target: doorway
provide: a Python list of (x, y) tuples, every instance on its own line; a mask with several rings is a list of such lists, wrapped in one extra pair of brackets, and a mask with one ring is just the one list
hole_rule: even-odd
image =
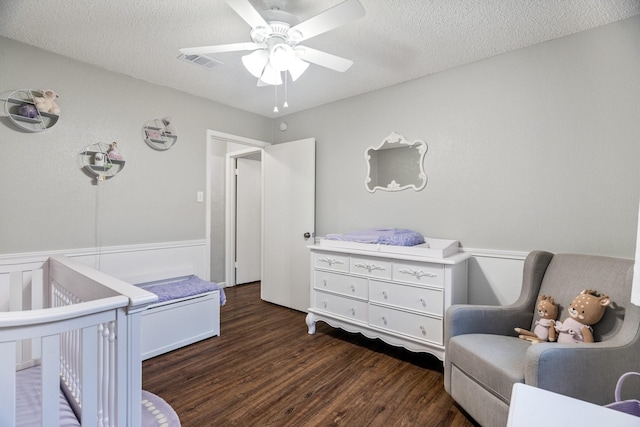
[(207, 156), (206, 175), (207, 181), (206, 198), (207, 263), (209, 267), (211, 280), (215, 281), (223, 286), (232, 286), (236, 285), (235, 274), (236, 244), (235, 192), (235, 173), (230, 172), (235, 170), (235, 158), (251, 158), (261, 153), (261, 149), (270, 145), (266, 142), (211, 130), (207, 130)]
[[(308, 245), (313, 242), (315, 231), (315, 138), (310, 138), (273, 145), (240, 137), (210, 131), (211, 139), (207, 146), (208, 155), (217, 154), (207, 162), (207, 195), (209, 199), (207, 217), (208, 236), (207, 243), (209, 249), (207, 259), (211, 264), (212, 277), (216, 277), (216, 262), (219, 274), (225, 277), (224, 286), (236, 286), (236, 270), (235, 266), (237, 230), (236, 219), (236, 181), (235, 172), (238, 159), (261, 153), (262, 184), (261, 227), (261, 298), (266, 301), (301, 311), (308, 309), (310, 291), (309, 284), (310, 269)], [(240, 145), (246, 147), (239, 150), (227, 149), (227, 144)], [(212, 211), (221, 207), (224, 214), (217, 216), (210, 215)], [(215, 189), (224, 188), (221, 201)], [(216, 164), (222, 151), (224, 160)], [(215, 238), (222, 232), (225, 238)]]
[(231, 188), (231, 197), (230, 203), (235, 203), (235, 228), (232, 223), (228, 225), (235, 229), (235, 255), (234, 264), (236, 285), (260, 281), (261, 277), (262, 220), (262, 169), (261, 152), (236, 156), (232, 153), (226, 154), (231, 157), (229, 164), (235, 171), (235, 188)]

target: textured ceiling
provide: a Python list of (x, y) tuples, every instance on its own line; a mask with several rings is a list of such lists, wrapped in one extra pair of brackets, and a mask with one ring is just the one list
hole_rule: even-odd
[[(360, 0), (366, 11), (366, 16), (350, 24), (305, 41), (304, 45), (354, 60), (354, 65), (344, 74), (313, 65), (294, 83), (288, 86), (288, 109), (280, 108), (280, 116), (385, 87), (531, 45), (603, 25), (640, 14), (640, 0)], [(177, 59), (179, 48), (250, 41), (248, 25), (222, 0), (0, 0), (0, 35), (106, 69), (210, 99), (233, 107), (274, 118), (274, 87), (256, 87), (256, 79), (245, 70), (241, 63), (242, 53), (224, 53), (211, 56), (222, 63), (209, 70)], [(288, 0), (285, 9), (303, 21), (337, 4), (343, 0)], [(265, 3), (260, 0), (251, 0), (256, 8), (265, 9)], [(284, 88), (280, 87), (278, 96), (282, 102)]]

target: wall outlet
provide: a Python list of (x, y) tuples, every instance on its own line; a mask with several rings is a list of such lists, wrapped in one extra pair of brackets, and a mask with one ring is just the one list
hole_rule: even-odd
[(201, 191), (197, 191), (197, 202), (204, 202), (204, 193)]

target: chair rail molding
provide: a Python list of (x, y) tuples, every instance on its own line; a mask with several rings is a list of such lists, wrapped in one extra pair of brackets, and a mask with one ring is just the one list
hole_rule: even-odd
[(160, 271), (179, 268), (188, 268), (203, 279), (209, 280), (206, 255), (207, 241), (203, 240), (195, 240), (101, 247), (72, 249), (0, 255), (0, 268), (8, 266), (40, 262), (56, 255), (65, 255), (113, 276), (119, 278), (127, 277), (156, 270)]

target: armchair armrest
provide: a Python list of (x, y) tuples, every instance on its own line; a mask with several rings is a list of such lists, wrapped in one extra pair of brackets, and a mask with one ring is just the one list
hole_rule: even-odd
[(446, 311), (445, 318), (445, 342), (448, 342), (449, 338), (459, 335), (477, 333), (515, 336), (514, 327), (527, 327), (531, 324), (534, 313), (525, 306), (516, 305), (502, 306), (468, 305), (453, 305)]
[(546, 270), (553, 257), (552, 253), (541, 251), (533, 251), (526, 258), (523, 270), (523, 281), (519, 298), (512, 304), (505, 306), (471, 305), (454, 305), (448, 308), (445, 314), (445, 347), (451, 337), (464, 334), (479, 333), (515, 336), (514, 328), (519, 327), (528, 328), (532, 323), (537, 295)]
[(625, 372), (638, 370), (638, 354), (640, 354), (640, 332), (638, 328), (638, 309), (634, 307), (629, 310), (622, 330), (613, 338), (605, 342), (568, 344), (544, 343), (533, 345), (527, 350), (525, 364), (525, 384), (537, 387), (600, 405), (614, 402), (614, 392), (618, 378)]

